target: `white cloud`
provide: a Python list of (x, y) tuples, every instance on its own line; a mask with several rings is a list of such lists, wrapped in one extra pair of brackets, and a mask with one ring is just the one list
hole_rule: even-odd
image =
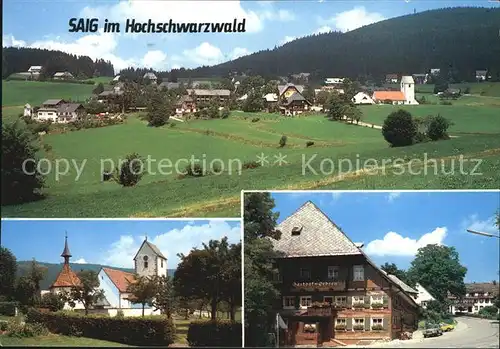
[(147, 68), (152, 68), (158, 70), (166, 70), (167, 68), (167, 55), (163, 52), (159, 50), (153, 50), (155, 51), (150, 51), (146, 53), (142, 60), (142, 65)]
[(231, 60), (235, 59), (251, 54), (251, 53), (247, 48), (237, 47), (233, 49), (229, 56), (229, 57)]
[(462, 225), (463, 230), (469, 229), (480, 232), (484, 232), (492, 234), (498, 234), (499, 230), (495, 223), (496, 219), (494, 215), (489, 218), (484, 220), (479, 219), (478, 215), (475, 214), (470, 216), (463, 220)]
[(5, 47), (22, 47), (26, 46), (26, 42), (21, 40), (16, 40), (13, 35), (3, 35), (2, 46)]
[(285, 36), (285, 37), (281, 42), (280, 40), (280, 45), (283, 45), (289, 42), (293, 41), (297, 39), (297, 37), (293, 36)]
[(321, 27), (316, 30), (313, 34), (319, 34), (331, 32), (333, 30), (330, 26), (326, 25), (325, 25)]
[(337, 29), (343, 32), (352, 30), (377, 22), (381, 21), (385, 19), (385, 17), (378, 13), (374, 12), (371, 13), (366, 11), (365, 7), (357, 7), (350, 10), (338, 13), (326, 20), (320, 18), (319, 23), (325, 25), (333, 25)]
[[(168, 259), (167, 264), (169, 269), (176, 268), (179, 262), (178, 253), (188, 254), (193, 247), (202, 248), (202, 243), (207, 243), (212, 239), (220, 240), (222, 237), (227, 236), (230, 243), (238, 243), (241, 239), (241, 232), (240, 225), (230, 226), (227, 222), (221, 221), (209, 221), (208, 223), (202, 224), (187, 224), (181, 229), (175, 229), (153, 236), (148, 233), (148, 240), (155, 244)], [(101, 260), (102, 264), (118, 267), (129, 268), (133, 268), (133, 259), (143, 241), (143, 237), (134, 237), (130, 235), (122, 235), (119, 240), (114, 242), (104, 254)]]
[(81, 258), (76, 260), (72, 263), (81, 264), (87, 264), (87, 261), (83, 258)]
[(382, 239), (374, 240), (370, 242), (366, 245), (365, 252), (370, 255), (377, 256), (414, 256), (417, 252), (418, 249), (427, 245), (432, 244), (442, 245), (447, 233), (447, 227), (438, 227), (431, 232), (423, 235), (417, 240), (408, 237), (404, 237), (397, 233), (393, 232), (388, 232)]
[(224, 58), (222, 51), (217, 47), (207, 42), (203, 42), (202, 44), (193, 49), (183, 51), (185, 58), (197, 64), (202, 65), (213, 65), (221, 62)]
[(392, 202), (401, 196), (401, 193), (399, 192), (392, 192), (388, 194), (387, 198), (388, 202)]
[(235, 18), (239, 20), (246, 19), (246, 28), (247, 32), (258, 32), (262, 30), (264, 25), (264, 20), (270, 20), (287, 21), (294, 18), (293, 14), (286, 10), (275, 11), (269, 3), (260, 10), (254, 11), (244, 9), (239, 1), (144, 1), (121, 1), (115, 4), (96, 7), (85, 7), (81, 12), (80, 16), (84, 18), (96, 17), (99, 18), (108, 18), (108, 20), (118, 22), (124, 26), (127, 18), (135, 19), (138, 22), (145, 22), (150, 19), (154, 22), (166, 22), (171, 19), (175, 22), (193, 22), (197, 23), (212, 22), (232, 22)]

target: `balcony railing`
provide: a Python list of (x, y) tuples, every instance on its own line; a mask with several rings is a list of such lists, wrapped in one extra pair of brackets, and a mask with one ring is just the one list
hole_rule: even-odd
[(312, 316), (331, 316), (332, 314), (332, 307), (328, 305), (329, 306), (311, 306), (307, 308), (307, 315)]

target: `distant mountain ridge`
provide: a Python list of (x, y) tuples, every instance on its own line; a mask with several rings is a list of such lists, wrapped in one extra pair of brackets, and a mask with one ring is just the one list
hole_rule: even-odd
[[(36, 261), (39, 265), (47, 268), (47, 273), (45, 274), (45, 278), (41, 281), (40, 285), (42, 290), (47, 290), (54, 281), (61, 270), (63, 264), (49, 263)], [(120, 270), (127, 272), (134, 273), (134, 269), (126, 268), (122, 268), (98, 264), (91, 264), (69, 263), (72, 270), (77, 273), (83, 270), (91, 270), (97, 272), (103, 267), (115, 269)], [(18, 277), (23, 275), (26, 270), (30, 267), (32, 261), (17, 261), (18, 268), (18, 272), (17, 270)], [(175, 272), (175, 269), (167, 269), (168, 276), (173, 276)]]
[(306, 36), (272, 49), (265, 50), (211, 67), (202, 67), (190, 70), (180, 70), (177, 74), (197, 77), (224, 76), (234, 72), (266, 76), (285, 76), (306, 71), (313, 76), (324, 77), (345, 76), (353, 78), (360, 76), (384, 77), (387, 73), (406, 74), (423, 73), (432, 68), (439, 68), (444, 74), (457, 74), (456, 79), (460, 80), (475, 79), (475, 70), (489, 69), (495, 77), (500, 78), (500, 44), (499, 36), (500, 8), (464, 7), (458, 7), (424, 11), (389, 19), (359, 28), (345, 33), (335, 32)]

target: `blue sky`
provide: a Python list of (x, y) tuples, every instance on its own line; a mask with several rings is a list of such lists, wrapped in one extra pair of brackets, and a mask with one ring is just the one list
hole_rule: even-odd
[(131, 220), (2, 220), (1, 244), (12, 251), (18, 260), (30, 260), (34, 258), (40, 262), (59, 263), (63, 262), (61, 256), (64, 246), (64, 237), (67, 230), (70, 250), (72, 257), (71, 262), (101, 264), (117, 267), (133, 268), (133, 259), (147, 233), (148, 240), (155, 244), (168, 259), (167, 264), (169, 269), (175, 269), (179, 261), (177, 253), (187, 254), (194, 247), (202, 248), (202, 243), (214, 239), (218, 240), (226, 235), (231, 243), (238, 243), (241, 239), (241, 227), (239, 221), (205, 220), (188, 221)]
[[(458, 6), (499, 6), (489, 0), (455, 1), (400, 0), (356, 1), (313, 0), (301, 1), (169, 1), (125, 0), (66, 1), (4, 0), (3, 5), (3, 46), (25, 46), (60, 50), (79, 55), (85, 54), (94, 59), (101, 58), (112, 61), (116, 69), (134, 66), (148, 67), (160, 70), (182, 67), (194, 67), (202, 65), (212, 65), (264, 49), (273, 48), (293, 39), (314, 33), (334, 30), (347, 31), (381, 20), (430, 9)], [(74, 18), (99, 18), (101, 28), (105, 19), (122, 23), (128, 18), (143, 22), (149, 19), (155, 22), (166, 22), (171, 19), (177, 22), (232, 22), (234, 18), (246, 20), (247, 33), (215, 34), (204, 33), (194, 34), (149, 34), (69, 33), (68, 20)]]
[(415, 254), (417, 248), (430, 243), (436, 243), (455, 247), (459, 254), (461, 263), (468, 268), (465, 282), (498, 280), (500, 239), (485, 237), (465, 232), (467, 228), (499, 235), (498, 230), (493, 223), (494, 214), (500, 208), (500, 192), (428, 192), (358, 193), (354, 192), (337, 194), (327, 193), (302, 193), (272, 193), (276, 206), (275, 210), (281, 213), (279, 222), (284, 220), (309, 199), (313, 202), (355, 242), (361, 242), (365, 244), (364, 250), (374, 262), (380, 265), (386, 262), (393, 262), (401, 268), (407, 269)]

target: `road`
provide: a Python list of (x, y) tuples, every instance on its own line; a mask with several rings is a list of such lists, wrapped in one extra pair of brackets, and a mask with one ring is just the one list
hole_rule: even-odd
[(475, 318), (463, 317), (457, 318), (458, 323), (454, 331), (446, 333), (439, 337), (427, 338), (415, 338), (411, 340), (403, 341), (394, 341), (374, 346), (372, 347), (389, 348), (474, 348), (499, 348), (499, 322), (495, 321)]

